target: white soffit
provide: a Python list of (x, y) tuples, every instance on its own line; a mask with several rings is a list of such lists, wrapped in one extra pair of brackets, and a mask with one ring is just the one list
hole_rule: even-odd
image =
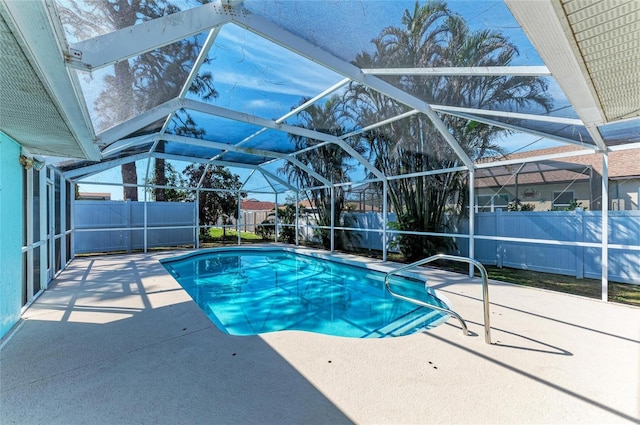
[(504, 0), (507, 5), (570, 100), (583, 122), (589, 127), (640, 116), (640, 0)]
[(100, 160), (100, 154), (87, 125), (68, 73), (53, 29), (50, 24), (45, 3), (40, 1), (0, 1), (0, 44), (2, 53), (0, 57), (0, 129), (34, 154)]

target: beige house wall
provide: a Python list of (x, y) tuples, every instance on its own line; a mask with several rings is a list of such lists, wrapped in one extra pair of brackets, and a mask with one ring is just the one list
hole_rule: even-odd
[(615, 210), (639, 210), (640, 182), (640, 178), (631, 178), (633, 179), (615, 180), (610, 181), (609, 186), (610, 209)]
[[(589, 210), (594, 209), (601, 209), (590, 207), (590, 201), (592, 192), (598, 189), (590, 189), (589, 184), (585, 181), (573, 183), (548, 183), (543, 185), (529, 184), (518, 185), (518, 191), (517, 198), (524, 204), (530, 204), (534, 206), (534, 211), (548, 211), (553, 209), (553, 192), (574, 191), (574, 196), (582, 207)], [(609, 210), (639, 210), (640, 178), (632, 178), (609, 181)], [(507, 195), (510, 202), (516, 198), (515, 185), (503, 187), (497, 195)], [(493, 195), (496, 188), (476, 188), (476, 196), (480, 198)], [(491, 211), (491, 206), (478, 205), (477, 211)], [(495, 201), (494, 209), (499, 207), (506, 210), (506, 206), (499, 205), (500, 202)], [(599, 205), (600, 201), (597, 194), (593, 193), (594, 202)]]
[[(573, 199), (576, 199), (585, 209), (589, 209), (590, 203), (590, 189), (588, 183), (583, 182), (570, 185), (566, 183), (550, 183), (542, 185), (518, 185), (518, 195), (515, 194), (516, 186), (509, 186), (502, 189), (498, 194), (507, 194), (509, 202), (513, 201), (517, 197), (523, 205), (524, 204), (530, 204), (534, 206), (534, 211), (548, 211), (553, 209), (554, 205), (554, 192), (573, 192)], [(477, 197), (490, 196), (495, 193), (493, 189), (489, 188), (477, 188), (476, 193)], [(483, 206), (479, 204), (479, 211), (486, 211), (490, 210), (488, 207), (482, 208)], [(506, 210), (506, 206), (501, 208)]]

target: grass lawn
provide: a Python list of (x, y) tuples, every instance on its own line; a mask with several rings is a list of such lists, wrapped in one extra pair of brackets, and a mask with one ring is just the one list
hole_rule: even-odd
[[(580, 279), (570, 276), (526, 270), (491, 266), (485, 266), (489, 279), (572, 294), (601, 300), (601, 280), (586, 278)], [(609, 301), (637, 306), (640, 306), (640, 285), (609, 282), (608, 287), (608, 297)], [(428, 265), (430, 267), (436, 267), (459, 273), (468, 273), (468, 264), (446, 261), (437, 261)], [(401, 263), (407, 262), (400, 253), (388, 253), (388, 260)], [(373, 251), (351, 252), (353, 254), (381, 258), (381, 254)], [(475, 275), (479, 276), (477, 270)]]
[[(491, 266), (485, 266), (490, 279), (561, 292), (593, 298), (600, 299), (602, 288), (600, 280), (584, 278), (580, 279), (570, 276), (526, 270)], [(640, 285), (609, 282), (608, 287), (608, 297), (610, 301), (640, 306)], [(445, 261), (433, 263), (445, 269), (467, 274), (468, 266)]]
[[(222, 228), (209, 228), (209, 235), (213, 241), (221, 241), (225, 240), (228, 241), (230, 240), (237, 241), (238, 234), (236, 230), (227, 228), (225, 233)], [(262, 238), (253, 232), (241, 232), (240, 237), (243, 242), (249, 242), (264, 241)]]

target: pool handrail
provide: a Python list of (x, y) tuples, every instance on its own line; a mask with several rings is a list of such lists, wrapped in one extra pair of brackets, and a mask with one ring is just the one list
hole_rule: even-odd
[(431, 309), (437, 310), (443, 312), (456, 318), (460, 322), (462, 329), (464, 335), (469, 335), (469, 332), (466, 323), (462, 317), (450, 309), (431, 304), (412, 298), (401, 295), (392, 291), (388, 282), (388, 278), (390, 274), (388, 273), (385, 279), (385, 287), (388, 293), (394, 297), (417, 305)]
[(389, 280), (390, 276), (399, 272), (403, 271), (439, 260), (448, 260), (468, 263), (479, 269), (482, 279), (483, 301), (484, 323), (484, 328), (485, 342), (491, 345), (490, 324), (489, 297), (488, 292), (488, 282), (487, 271), (481, 263), (471, 258), (456, 256), (445, 254), (437, 254), (432, 256), (392, 270), (386, 273), (384, 281), (386, 290), (394, 297), (425, 307), (445, 312), (459, 320), (462, 326), (464, 335), (469, 335), (466, 323), (461, 316), (449, 309), (425, 303), (421, 301), (398, 294), (392, 291), (390, 287)]

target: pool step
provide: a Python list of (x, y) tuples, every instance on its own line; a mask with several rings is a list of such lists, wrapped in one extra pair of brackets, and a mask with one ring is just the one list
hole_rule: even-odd
[(430, 311), (425, 314), (418, 314), (417, 310), (424, 310), (423, 308), (419, 308), (391, 322), (380, 328), (374, 330), (370, 334), (377, 334), (384, 337), (391, 336), (401, 336), (411, 332), (418, 327), (423, 327), (428, 328), (431, 323), (439, 320), (442, 316), (442, 314), (434, 310)]

